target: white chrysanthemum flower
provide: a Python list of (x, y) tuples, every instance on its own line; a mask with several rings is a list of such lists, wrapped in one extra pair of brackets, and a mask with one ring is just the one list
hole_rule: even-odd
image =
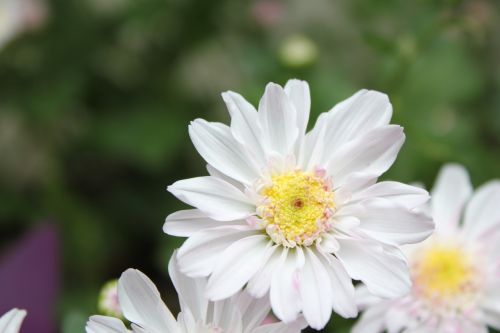
[(14, 308), (3, 315), (0, 319), (0, 333), (19, 333), (20, 331), (21, 325), (23, 321), (27, 314), (25, 310), (21, 310), (16, 308)]
[(231, 115), (231, 127), (198, 119), (190, 125), (189, 132), (196, 149), (208, 163), (209, 176), (178, 181), (168, 188), (177, 198), (197, 208), (178, 212), (167, 217), (163, 231), (171, 235), (189, 237), (177, 254), (182, 273), (195, 277), (210, 276), (205, 294), (212, 300), (224, 299), (236, 293), (243, 287), (253, 296), (259, 298), (269, 292), (274, 313), (285, 322), (293, 321), (301, 311), (310, 325), (317, 329), (324, 327), (331, 315), (332, 308), (343, 317), (357, 316), (352, 279), (363, 281), (375, 294), (385, 297), (398, 297), (408, 292), (410, 281), (407, 263), (397, 247), (402, 244), (419, 242), (431, 234), (434, 223), (424, 214), (409, 211), (429, 199), (428, 193), (422, 189), (392, 181), (377, 182), (377, 178), (392, 165), (405, 138), (401, 126), (388, 125), (393, 111), (386, 94), (363, 90), (320, 116), (314, 128), (306, 134), (310, 108), (310, 97), (308, 83), (291, 79), (284, 88), (276, 84), (268, 83), (258, 111), (241, 96), (231, 91), (222, 94)]
[(430, 205), (426, 208), (430, 210), (436, 223), (436, 233), (422, 244), (410, 246), (406, 249), (412, 273), (413, 287), (410, 294), (397, 300), (384, 300), (371, 296), (364, 287), (359, 289), (359, 305), (367, 310), (354, 328), (352, 333), (377, 333), (385, 330), (389, 332), (422, 333), (488, 333), (487, 325), (500, 329), (500, 208), (500, 181), (496, 180), (486, 183), (473, 194), (467, 171), (459, 165), (450, 164), (442, 168), (433, 190)]
[[(206, 286), (206, 278), (191, 279), (179, 272), (174, 254), (170, 261), (169, 268), (170, 276), (178, 293), (181, 310), (176, 320), (161, 299), (159, 292), (151, 280), (138, 270), (130, 269), (124, 272), (120, 278), (118, 284), (119, 301), (123, 314), (132, 324), (132, 332), (141, 333), (298, 333), (306, 326), (303, 318), (289, 324), (282, 323), (262, 324), (270, 310), (269, 302), (265, 299), (256, 300), (244, 292), (224, 301), (211, 302), (204, 297), (203, 293)], [(103, 316), (91, 316), (86, 328), (87, 333), (124, 333), (129, 332), (122, 321), (116, 318)]]

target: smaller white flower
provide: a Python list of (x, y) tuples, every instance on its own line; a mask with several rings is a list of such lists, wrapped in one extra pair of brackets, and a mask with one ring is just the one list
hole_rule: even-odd
[(402, 332), (407, 333), (488, 333), (487, 325), (500, 330), (500, 208), (500, 181), (496, 180), (488, 182), (473, 193), (468, 174), (462, 166), (451, 164), (444, 167), (439, 175), (432, 193), (430, 206), (426, 207), (433, 215), (436, 225), (436, 232), (431, 238), (421, 244), (407, 247), (405, 251), (409, 259), (413, 284), (411, 294), (395, 300), (385, 300), (371, 295), (365, 287), (358, 288), (358, 305), (366, 310), (360, 320), (353, 328), (352, 333)]
[[(132, 332), (139, 333), (297, 333), (306, 326), (305, 321), (300, 319), (288, 324), (281, 323), (263, 324), (271, 308), (267, 297), (259, 299), (252, 298), (248, 293), (243, 292), (223, 301), (212, 302), (203, 296), (206, 285), (206, 279), (202, 278), (196, 279), (189, 278), (179, 272), (174, 253), (169, 264), (169, 274), (178, 293), (181, 310), (176, 320), (161, 299), (159, 291), (150, 279), (138, 270), (129, 269), (123, 273), (118, 282), (118, 295), (123, 314), (131, 323)], [(112, 317), (100, 316), (91, 316), (86, 327), (87, 333), (123, 333), (130, 332), (121, 320)]]
[(19, 333), (21, 325), (26, 315), (27, 314), (25, 310), (21, 310), (16, 308), (14, 308), (3, 315), (0, 319), (0, 333)]

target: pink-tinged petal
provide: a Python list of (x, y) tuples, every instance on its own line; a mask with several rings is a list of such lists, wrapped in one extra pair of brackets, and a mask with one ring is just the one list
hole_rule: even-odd
[(405, 139), (402, 127), (395, 125), (387, 125), (373, 130), (351, 141), (338, 150), (332, 155), (327, 167), (329, 174), (333, 177), (334, 187), (342, 186), (349, 175), (358, 172), (380, 176), (392, 165)]
[(463, 233), (468, 236), (466, 237), (476, 238), (494, 235), (500, 233), (500, 181), (495, 180), (487, 183), (477, 189), (466, 208)]
[(225, 251), (221, 253), (217, 260), (212, 273), (208, 281), (205, 296), (214, 301), (223, 299), (232, 296), (242, 288), (262, 266), (268, 260), (274, 249), (271, 243), (266, 235), (253, 235), (239, 240), (230, 245)]
[(121, 275), (118, 284), (118, 291), (120, 306), (125, 317), (131, 322), (139, 326), (148, 331), (155, 332), (175, 332), (179, 329), (175, 318), (166, 306), (161, 299), (160, 294), (156, 287), (150, 279), (140, 271), (133, 269), (129, 269)]
[(230, 184), (220, 179), (209, 176), (181, 180), (176, 182), (167, 188), (171, 193), (184, 202), (197, 208), (215, 220), (225, 221), (243, 219), (255, 213), (255, 207), (242, 192)]
[(416, 211), (411, 211), (388, 200), (384, 199), (370, 199), (362, 203), (364, 210), (355, 215), (360, 221), (359, 229), (373, 238), (385, 243), (395, 245), (419, 243), (431, 235), (434, 229), (434, 224), (431, 218), (425, 213)]
[(372, 293), (380, 297), (393, 298), (404, 296), (409, 292), (411, 284), (409, 269), (407, 263), (399, 255), (395, 255), (396, 249), (390, 252), (385, 250), (383, 246), (374, 241), (359, 239), (339, 239), (340, 249), (336, 254), (351, 277), (364, 283)]
[(304, 255), (300, 246), (292, 249), (284, 249), (279, 263), (273, 273), (270, 291), (270, 298), (273, 311), (275, 315), (285, 323), (293, 322), (297, 317), (302, 307), (302, 301), (300, 297), (300, 289), (299, 272), (302, 268), (304, 264)]
[(197, 119), (190, 124), (189, 129), (189, 133), (192, 141), (200, 155), (212, 166), (228, 176), (244, 184), (251, 184), (258, 176), (259, 168), (243, 146), (232, 136), (231, 131), (226, 125), (215, 123), (210, 123), (201, 119)]
[(230, 227), (219, 227), (203, 230), (196, 233), (187, 239), (178, 251), (177, 255), (180, 269), (182, 273), (186, 274), (191, 277), (200, 277), (207, 276), (212, 272), (214, 267), (223, 251), (232, 244), (240, 239), (256, 234), (256, 231), (248, 227), (232, 226)]
[(446, 164), (440, 171), (434, 186), (431, 192), (431, 212), (436, 224), (436, 232), (446, 235), (453, 231), (457, 228), (464, 205), (472, 193), (472, 186), (467, 172), (463, 166), (455, 164)]
[(270, 149), (269, 150), (285, 156), (291, 153), (298, 137), (298, 130), (296, 122), (297, 117), (295, 108), (288, 98), (281, 86), (270, 82), (266, 87), (265, 92), (259, 104), (259, 121), (263, 131), (263, 136)]
[(222, 226), (244, 226), (248, 223), (244, 221), (219, 221), (212, 219), (198, 209), (192, 209), (190, 210), (183, 210), (172, 213), (166, 219), (162, 230), (167, 234), (182, 237), (189, 237), (202, 230)]

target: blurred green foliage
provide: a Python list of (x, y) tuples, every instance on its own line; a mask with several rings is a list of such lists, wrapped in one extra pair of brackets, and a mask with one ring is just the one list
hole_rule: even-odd
[[(168, 296), (166, 300), (171, 308), (177, 309), (177, 300), (166, 274), (167, 259), (182, 240), (164, 235), (161, 229), (165, 216), (181, 207), (180, 203), (165, 191), (165, 187), (176, 180), (203, 174), (205, 165), (190, 143), (187, 131), (188, 122), (197, 117), (227, 122), (228, 118), (219, 93), (230, 89), (241, 93), (256, 104), (269, 80), (282, 84), (289, 78), (296, 77), (309, 81), (312, 92), (312, 124), (317, 115), (363, 87), (388, 92), (394, 106), (394, 122), (405, 126), (407, 141), (394, 166), (385, 177), (406, 182), (421, 181), (430, 187), (440, 166), (447, 161), (461, 162), (470, 170), (475, 186), (500, 175), (500, 37), (499, 2), (494, 0), (389, 0), (379, 1), (343, 0), (339, 1), (309, 0), (235, 2), (228, 0), (199, 1), (189, 0), (53, 0), (48, 3), (49, 15), (46, 25), (11, 42), (0, 54), (0, 250), (36, 223), (51, 220), (61, 229), (63, 248), (63, 283), (58, 315), (63, 332), (79, 332), (88, 315), (95, 312), (99, 287), (129, 267), (139, 268), (152, 277)], [(351, 322), (335, 316), (331, 322), (328, 332), (348, 332)], [(285, 44), (295, 36), (308, 39), (306, 46), (315, 48), (302, 53), (299, 46)], [(283, 52), (299, 48), (298, 53), (283, 57)], [(301, 53), (313, 57), (301, 62)]]

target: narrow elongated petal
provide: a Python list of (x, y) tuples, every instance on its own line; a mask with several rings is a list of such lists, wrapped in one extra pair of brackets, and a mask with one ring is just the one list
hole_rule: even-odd
[(326, 266), (318, 258), (309, 248), (304, 248), (305, 260), (304, 266), (300, 272), (300, 294), (303, 304), (303, 313), (306, 320), (311, 327), (318, 330), (323, 328), (329, 320), (332, 312), (333, 302), (333, 293), (332, 286), (334, 282), (330, 280), (330, 276)]
[(119, 280), (118, 287), (119, 302), (124, 316), (130, 321), (140, 326), (148, 331), (157, 332), (175, 332), (178, 328), (176, 320), (161, 299), (160, 294), (153, 282), (145, 275), (139, 271), (134, 269), (129, 269), (122, 274)]
[(258, 176), (259, 168), (251, 157), (247, 153), (243, 146), (232, 136), (231, 131), (226, 125), (206, 122), (205, 120), (197, 119), (189, 127), (190, 136), (193, 143), (200, 154), (208, 163), (223, 173), (232, 178), (245, 184), (251, 184)]
[(431, 218), (424, 213), (411, 211), (388, 200), (382, 199), (371, 199), (363, 203), (364, 210), (355, 216), (360, 220), (359, 228), (372, 237), (382, 242), (395, 245), (399, 245), (417, 243), (422, 241), (431, 235), (434, 229), (434, 224)]
[(209, 176), (181, 180), (168, 187), (168, 190), (179, 199), (197, 208), (208, 216), (214, 219), (224, 221), (243, 219), (249, 216), (255, 212), (255, 208), (246, 196), (239, 190), (230, 184), (220, 179)]
[(88, 321), (86, 325), (86, 333), (127, 333), (128, 331), (122, 321), (116, 318), (96, 315), (97, 316), (91, 316)]
[(375, 242), (367, 240), (340, 239), (340, 249), (336, 254), (352, 278), (363, 282), (371, 292), (380, 297), (394, 298), (402, 296), (408, 293), (411, 283), (407, 263), (400, 257), (386, 251), (380, 245)]
[(232, 299), (225, 299), (213, 303), (213, 317), (210, 322), (214, 324), (214, 326), (222, 328), (222, 332), (242, 332), (243, 328), (242, 323), (242, 315), (235, 305)]
[(266, 150), (263, 145), (262, 130), (260, 126), (256, 109), (240, 95), (231, 91), (229, 91), (222, 94), (223, 99), (228, 109), (231, 116), (231, 132), (234, 138), (250, 151), (253, 158), (262, 166), (264, 166), (266, 162)]
[(496, 180), (487, 183), (479, 188), (472, 197), (466, 209), (464, 223), (464, 233), (472, 238), (476, 238), (497, 232), (500, 227), (500, 181)]
[(296, 319), (302, 307), (302, 302), (300, 297), (299, 270), (304, 266), (304, 255), (301, 248), (290, 249), (292, 250), (284, 250), (277, 266), (273, 273), (270, 291), (270, 298), (273, 311), (277, 317), (286, 323), (290, 323)]
[(361, 172), (378, 176), (384, 173), (393, 163), (405, 139), (402, 127), (395, 125), (389, 125), (372, 130), (365, 135), (354, 140), (345, 145), (334, 154), (329, 161), (328, 170), (333, 178), (335, 186), (341, 186), (346, 178), (350, 174), (357, 172)]
[(193, 209), (189, 210), (184, 210), (175, 212), (169, 215), (166, 219), (163, 229), (164, 232), (170, 235), (182, 237), (189, 237), (197, 232), (208, 228), (212, 228), (222, 226), (228, 226), (237, 225), (244, 226), (248, 224), (244, 221), (219, 221), (212, 219), (198, 209)]
[(463, 166), (452, 164), (448, 164), (442, 168), (438, 175), (436, 182), (432, 191), (431, 209), (436, 225), (436, 231), (446, 233), (453, 232), (458, 225), (460, 219), (461, 213), (466, 201), (470, 196), (472, 192), (472, 186), (467, 172)]
[(212, 300), (218, 300), (223, 299), (232, 295), (239, 291), (262, 266), (267, 260), (272, 253), (272, 247), (266, 235), (254, 235), (239, 240), (231, 245), (220, 255), (209, 279), (206, 292), (206, 296)]
[(282, 155), (286, 155), (291, 153), (298, 136), (299, 131), (296, 124), (296, 112), (294, 107), (289, 100), (282, 87), (273, 83), (269, 83), (266, 87), (264, 95), (259, 104), (259, 120), (263, 130), (263, 135), (270, 147), (270, 150)]
[(309, 118), (311, 102), (310, 95), (309, 86), (307, 82), (299, 80), (293, 79), (287, 82), (284, 89), (289, 99), (294, 106), (297, 114), (297, 125), (300, 134), (304, 134), (307, 128)]
[(222, 227), (212, 228), (200, 231), (188, 238), (178, 251), (179, 266), (181, 271), (191, 277), (199, 277), (208, 276), (212, 271), (222, 252), (233, 243), (242, 238), (255, 234), (257, 232), (249, 227), (239, 227), (233, 226), (231, 227)]
[(6, 313), (0, 317), (0, 332), (5, 333), (19, 333), (22, 323), (27, 314), (25, 310), (22, 310), (15, 308)]
[(356, 201), (368, 199), (379, 198), (387, 199), (394, 203), (407, 208), (412, 209), (426, 203), (430, 197), (427, 191), (418, 187), (392, 181), (384, 181), (375, 184), (360, 191), (353, 194), (351, 201)]
[(280, 257), (282, 252), (280, 247), (275, 247), (273, 253), (270, 257), (267, 262), (265, 262), (261, 268), (251, 279), (248, 284), (246, 288), (251, 295), (257, 298), (264, 297), (269, 290), (271, 283), (272, 277), (274, 272), (277, 268), (280, 261)]

